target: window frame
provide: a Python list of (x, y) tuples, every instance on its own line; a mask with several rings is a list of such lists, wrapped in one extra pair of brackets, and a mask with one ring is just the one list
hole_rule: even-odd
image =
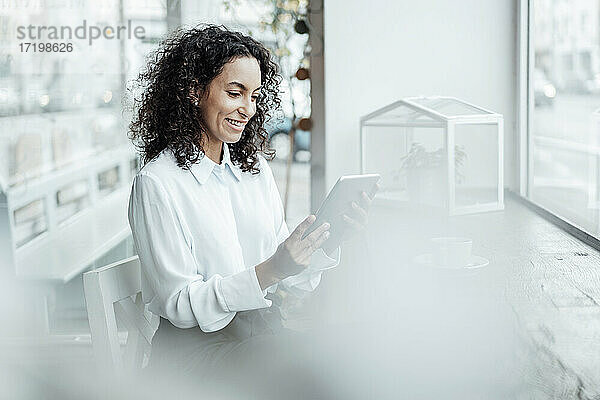
[(600, 234), (596, 235), (586, 230), (553, 211), (539, 204), (532, 200), (531, 185), (533, 181), (533, 135), (530, 135), (530, 130), (533, 126), (532, 117), (534, 106), (534, 98), (533, 87), (530, 83), (530, 78), (533, 74), (535, 60), (534, 47), (534, 35), (531, 29), (534, 13), (534, 0), (518, 0), (517, 21), (518, 21), (517, 30), (517, 116), (519, 184), (516, 198), (530, 209), (578, 239), (600, 251)]

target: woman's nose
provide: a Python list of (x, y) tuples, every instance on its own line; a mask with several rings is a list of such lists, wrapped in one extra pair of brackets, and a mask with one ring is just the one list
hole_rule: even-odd
[(249, 119), (255, 114), (256, 110), (256, 106), (254, 102), (253, 102), (251, 98), (245, 98), (240, 108), (240, 112), (244, 115)]

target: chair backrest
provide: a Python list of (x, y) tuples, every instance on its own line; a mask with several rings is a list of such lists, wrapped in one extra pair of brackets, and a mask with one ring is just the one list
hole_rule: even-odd
[[(94, 355), (101, 371), (109, 371), (115, 373), (141, 368), (148, 358), (150, 354), (152, 338), (158, 327), (159, 317), (149, 312), (142, 301), (141, 290), (141, 273), (139, 260), (137, 255), (83, 274), (84, 289)], [(128, 330), (124, 351), (121, 351), (121, 346), (117, 329), (117, 316)]]

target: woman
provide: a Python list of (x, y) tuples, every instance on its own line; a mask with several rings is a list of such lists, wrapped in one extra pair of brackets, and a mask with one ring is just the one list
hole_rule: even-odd
[[(141, 152), (144, 166), (134, 178), (128, 212), (129, 221), (142, 267), (143, 298), (153, 313), (161, 316), (160, 328), (154, 338), (151, 364), (176, 362), (191, 372), (215, 363), (244, 340), (262, 333), (272, 333), (280, 327), (267, 295), (278, 290), (298, 295), (313, 290), (320, 282), (322, 271), (339, 264), (340, 248), (328, 255), (320, 247), (328, 237), (329, 224), (323, 224), (302, 240), (302, 233), (316, 220), (313, 215), (307, 217), (290, 235), (285, 222), (282, 204), (270, 167), (260, 152), (272, 158), (263, 124), (280, 105), (278, 95), (281, 78), (267, 50), (254, 39), (221, 27), (207, 25), (184, 31), (177, 31), (162, 43), (137, 81), (143, 89), (141, 97), (136, 99), (137, 111), (130, 126), (130, 137)], [(365, 225), (369, 200), (365, 194), (363, 208), (355, 204), (353, 216), (346, 219), (351, 229), (360, 230)]]

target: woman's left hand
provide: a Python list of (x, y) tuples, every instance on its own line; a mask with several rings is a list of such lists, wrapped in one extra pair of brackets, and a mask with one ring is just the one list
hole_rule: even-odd
[[(346, 226), (345, 227), (344, 241), (351, 240), (358, 234), (364, 231), (368, 223), (368, 215), (370, 207), (372, 203), (372, 198), (370, 198), (366, 192), (362, 192), (360, 202), (358, 203), (353, 201), (349, 212), (343, 215), (343, 220)], [(379, 189), (379, 185), (377, 183), (377, 189)]]

